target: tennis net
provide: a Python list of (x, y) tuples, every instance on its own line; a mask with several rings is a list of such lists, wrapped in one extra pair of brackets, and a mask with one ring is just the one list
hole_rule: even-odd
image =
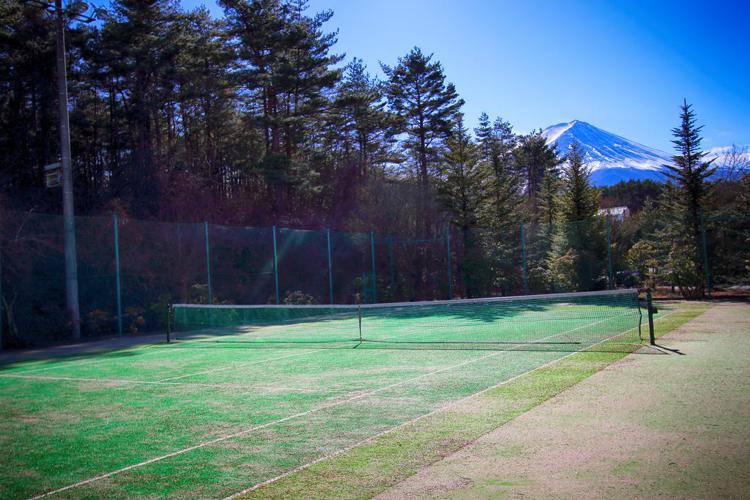
[(168, 341), (223, 342), (261, 344), (306, 344), (435, 345), (489, 348), (511, 344), (568, 345), (580, 348), (612, 339), (619, 343), (640, 343), (642, 318), (637, 289), (442, 301), (349, 305), (215, 305), (177, 304), (172, 306), (172, 327)]

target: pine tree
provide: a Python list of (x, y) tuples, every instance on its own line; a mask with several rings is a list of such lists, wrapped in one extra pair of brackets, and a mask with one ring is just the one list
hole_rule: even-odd
[(526, 195), (529, 205), (530, 214), (533, 219), (538, 219), (538, 197), (545, 174), (556, 167), (560, 162), (556, 152), (554, 144), (547, 145), (546, 140), (538, 130), (522, 137), (516, 155), (516, 162), (519, 173), (524, 177)]
[(488, 115), (484, 113), (480, 116), (479, 127), (475, 129), (482, 156), (482, 164), (487, 179), (486, 196), (483, 210), (482, 225), (486, 227), (501, 230), (506, 228), (510, 224), (518, 224), (518, 208), (520, 201), (520, 180), (514, 168), (514, 152), (517, 142), (517, 138), (509, 123), (497, 118), (494, 123), (490, 123)]
[(398, 119), (398, 131), (406, 133), (407, 139), (403, 142), (402, 147), (414, 168), (420, 185), (421, 209), (421, 228), (425, 233), (429, 232), (430, 222), (427, 217), (426, 209), (430, 176), (433, 172), (435, 164), (440, 157), (446, 139), (450, 134), (456, 115), (464, 103), (459, 97), (453, 84), (447, 82), (441, 63), (432, 61), (432, 55), (425, 55), (417, 46), (405, 56), (399, 59), (395, 68), (380, 64), (388, 79), (387, 92), (391, 110)]
[(700, 148), (702, 126), (697, 125), (694, 111), (685, 99), (681, 107), (680, 126), (672, 129), (676, 153), (672, 158), (673, 165), (665, 165), (667, 177), (669, 181), (666, 191), (666, 200), (672, 222), (668, 235), (672, 244), (670, 255), (670, 267), (673, 279), (685, 297), (703, 296), (707, 285), (705, 277), (707, 271), (704, 267), (704, 259), (702, 241), (703, 208), (710, 190), (708, 179), (716, 170), (712, 165), (712, 161), (703, 161), (706, 154)]
[(270, 218), (277, 219), (287, 214), (304, 212), (310, 203), (315, 203), (322, 191), (317, 150), (330, 106), (330, 97), (343, 71), (335, 66), (344, 56), (331, 53), (336, 40), (336, 33), (324, 33), (322, 27), (333, 15), (332, 11), (325, 11), (311, 16), (305, 15), (306, 1), (262, 0), (221, 0), (220, 4), (224, 9), (240, 69), (237, 75), (243, 87), (248, 119), (260, 129), (264, 143), (264, 154), (254, 167), (262, 178), (265, 195), (265, 203), (270, 209)]
[(98, 56), (95, 61), (106, 76), (110, 87), (110, 113), (124, 124), (125, 133), (111, 140), (120, 143), (121, 148), (129, 152), (126, 161), (118, 162), (121, 170), (112, 172), (112, 181), (117, 192), (133, 200), (137, 213), (148, 214), (156, 211), (160, 189), (159, 176), (167, 169), (168, 155), (164, 139), (169, 110), (173, 111), (174, 71), (181, 50), (179, 16), (176, 5), (168, 0), (145, 2), (133, 0), (116, 0), (108, 10), (101, 13), (103, 23)]
[(55, 20), (50, 14), (34, 5), (17, 2), (1, 2), (0, 7), (0, 63), (0, 105), (0, 185), (10, 191), (22, 192), (41, 185), (44, 165), (57, 160), (58, 151), (56, 125), (55, 34)]
[(376, 166), (384, 164), (393, 157), (392, 146), (394, 140), (391, 131), (394, 117), (385, 109), (387, 104), (382, 83), (369, 74), (361, 59), (354, 58), (346, 67), (343, 78), (337, 90), (337, 94), (334, 104), (338, 118), (332, 121), (336, 129), (335, 134), (346, 142), (343, 148), (345, 153), (355, 152), (354, 162), (357, 179), (365, 180)]
[(520, 224), (526, 219), (522, 209), (521, 180), (515, 168), (515, 150), (518, 139), (509, 123), (499, 118), (491, 123), (489, 117), (484, 113), (480, 116), (479, 125), (475, 130), (482, 154), (482, 167), (485, 179), (485, 192), (480, 214), (480, 221), (485, 231), (483, 241), (494, 288), (509, 293), (520, 290), (517, 278), (521, 273), (517, 267), (521, 261)]
[(561, 182), (559, 172), (555, 169), (549, 169), (545, 175), (542, 181), (538, 197), (539, 223), (543, 225), (546, 229), (547, 234), (551, 235), (556, 221), (560, 212), (560, 205), (559, 194)]
[(572, 142), (567, 158), (567, 165), (563, 172), (565, 184), (563, 198), (563, 217), (569, 222), (589, 220), (596, 216), (599, 206), (599, 192), (590, 184), (590, 170), (583, 164), (583, 160), (578, 142)]
[(597, 215), (599, 207), (599, 191), (590, 183), (590, 171), (584, 164), (578, 143), (573, 141), (566, 159), (566, 165), (563, 171), (563, 184), (561, 200), (561, 213), (564, 224), (562, 233), (556, 253), (557, 259), (555, 272), (557, 281), (565, 287), (571, 287), (577, 291), (589, 290), (595, 287), (602, 265), (602, 257), (607, 254), (601, 220)]
[(451, 222), (460, 229), (465, 256), (461, 261), (466, 297), (476, 296), (478, 276), (477, 269), (481, 263), (474, 232), (479, 216), (479, 209), (483, 199), (484, 173), (480, 163), (480, 152), (463, 123), (463, 118), (460, 113), (456, 120), (453, 133), (446, 141), (446, 149), (441, 162), (437, 163), (437, 189), (441, 200), (451, 216)]

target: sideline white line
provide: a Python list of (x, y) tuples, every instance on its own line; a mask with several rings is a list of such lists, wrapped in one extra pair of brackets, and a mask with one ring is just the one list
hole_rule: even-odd
[(132, 385), (150, 385), (180, 387), (205, 387), (223, 389), (242, 389), (250, 391), (261, 391), (265, 393), (270, 393), (284, 390), (293, 393), (307, 393), (316, 391), (304, 390), (298, 388), (268, 385), (267, 386), (237, 383), (217, 383), (213, 384), (209, 383), (173, 382), (149, 381), (130, 379), (88, 378), (81, 377), (18, 375), (10, 375), (0, 375), (0, 378), (9, 378), (26, 380), (47, 381), (91, 382), (105, 384)]
[(58, 376), (36, 375), (25, 375), (33, 370), (16, 373), (0, 373), (0, 378), (8, 378), (45, 381), (44, 380), (94, 382), (124, 384), (160, 385), (179, 386), (190, 386), (220, 388), (254, 388), (246, 384), (228, 383), (175, 382), (175, 380), (207, 373), (232, 369), (250, 365), (259, 364), (302, 355), (309, 354), (322, 350), (321, 348), (316, 350), (300, 352), (288, 355), (249, 362), (235, 362), (230, 366), (168, 378), (162, 379), (156, 381), (132, 379), (108, 378), (86, 377)]
[(310, 354), (323, 350), (325, 349), (316, 349), (273, 358), (268, 358), (260, 360), (243, 362), (236, 362), (229, 366), (188, 374), (160, 379), (158, 382), (167, 382), (204, 374), (228, 370), (242, 366), (246, 366), (258, 364), (261, 364), (268, 361), (272, 361)]
[[(426, 377), (447, 371), (503, 354), (511, 351), (507, 350), (493, 353), (414, 377), (336, 401), (302, 412), (297, 413), (277, 420), (254, 426), (244, 430), (207, 441), (167, 454), (134, 464), (60, 488), (35, 496), (30, 500), (35, 500), (73, 489), (103, 479), (166, 459), (181, 455), (191, 451), (232, 439), (287, 421), (364, 398), (376, 393), (389, 389)], [(604, 319), (546, 337), (548, 339), (610, 320), (611, 318)]]
[[(256, 490), (322, 462), (328, 460), (376, 440), (381, 437), (413, 424), (423, 419), (450, 409), (470, 399), (480, 396), (485, 393), (512, 382), (522, 377), (557, 363), (571, 356), (586, 351), (584, 350), (572, 352), (564, 356), (550, 361), (532, 369), (514, 376), (495, 385), (449, 403), (432, 411), (369, 437), (351, 445), (302, 465), (241, 491), (227, 497), (223, 500), (231, 500)], [(588, 346), (590, 348), (639, 328), (635, 327), (621, 333)], [(666, 317), (678, 311), (674, 310), (655, 318), (655, 321)]]
[[(106, 362), (115, 359), (120, 359), (119, 358), (112, 358), (89, 360), (73, 360), (57, 359), (53, 364), (27, 370), (20, 370), (12, 373), (19, 374), (34, 373), (47, 370), (59, 368), (64, 368), (70, 366), (82, 366)], [(106, 355), (106, 353), (92, 353), (93, 355), (102, 354)]]
[(167, 454), (87, 479), (65, 487), (61, 488), (36, 496), (30, 500), (34, 500), (56, 494), (125, 472), (163, 460), (184, 454), (194, 450), (235, 438), (297, 418), (364, 398), (376, 393), (386, 390), (432, 375), (473, 363), (503, 353), (499, 352), (487, 355), (444, 368), (430, 372), (408, 379), (352, 396), (348, 398), (330, 403), (263, 424), (257, 425), (244, 430), (207, 441)]
[[(115, 353), (121, 353), (136, 352), (135, 356), (144, 356), (157, 353), (162, 351), (152, 349), (159, 345), (145, 343), (119, 349), (115, 348), (77, 354), (70, 356), (76, 359), (69, 359), (69, 357), (64, 357), (52, 358), (53, 362), (52, 364), (26, 370), (19, 370), (11, 373), (17, 374), (36, 373), (36, 372), (71, 366), (84, 366), (127, 359), (132, 360), (126, 356), (116, 355), (110, 357), (109, 355)], [(98, 359), (78, 359), (79, 356), (96, 356)], [(24, 363), (33, 362), (33, 359), (29, 361), (22, 361), (18, 363)]]

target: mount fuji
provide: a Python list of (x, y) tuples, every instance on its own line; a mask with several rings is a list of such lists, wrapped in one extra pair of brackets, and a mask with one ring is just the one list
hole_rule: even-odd
[(671, 162), (671, 154), (642, 145), (579, 120), (574, 120), (570, 122), (553, 125), (543, 130), (542, 134), (548, 144), (556, 144), (557, 153), (562, 156), (567, 153), (572, 142), (577, 141), (581, 147), (584, 163), (592, 170), (591, 181), (596, 186), (608, 186), (621, 181), (650, 179), (661, 182), (665, 180), (663, 173), (663, 165)]

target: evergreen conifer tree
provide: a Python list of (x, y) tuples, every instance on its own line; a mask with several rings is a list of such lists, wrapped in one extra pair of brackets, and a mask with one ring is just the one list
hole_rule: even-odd
[(444, 147), (445, 141), (450, 134), (456, 115), (465, 102), (459, 97), (454, 85), (447, 82), (441, 63), (432, 60), (432, 55), (426, 55), (416, 46), (406, 56), (399, 58), (397, 66), (380, 65), (388, 79), (387, 92), (391, 110), (398, 119), (398, 130), (405, 133), (407, 137), (402, 146), (411, 163), (415, 168), (420, 187), (422, 232), (429, 233), (430, 222), (427, 218), (426, 209), (430, 177)]
[(705, 277), (708, 271), (705, 267), (707, 259), (702, 244), (703, 234), (704, 208), (710, 189), (708, 179), (716, 170), (712, 165), (712, 161), (704, 161), (706, 154), (700, 147), (702, 126), (697, 125), (694, 110), (685, 100), (681, 106), (680, 125), (672, 129), (676, 153), (672, 158), (673, 165), (665, 165), (667, 177), (669, 181), (666, 191), (665, 202), (671, 216), (671, 225), (667, 231), (667, 235), (672, 244), (669, 260), (669, 265), (673, 280), (679, 287), (684, 297), (696, 297), (703, 296), (708, 284)]
[(559, 164), (560, 160), (557, 155), (554, 144), (547, 145), (546, 140), (538, 130), (522, 137), (516, 153), (516, 162), (517, 168), (524, 181), (527, 200), (529, 205), (530, 216), (535, 220), (539, 217), (538, 197), (545, 174)]
[(476, 296), (477, 292), (481, 259), (474, 231), (479, 217), (479, 211), (483, 198), (484, 177), (485, 173), (481, 167), (479, 149), (472, 139), (463, 122), (463, 118), (460, 113), (456, 120), (453, 133), (446, 141), (446, 149), (441, 162), (437, 163), (439, 196), (451, 216), (451, 222), (460, 230), (464, 252), (461, 262), (461, 272), (467, 297)]
[(480, 222), (485, 231), (483, 235), (483, 243), (494, 286), (507, 293), (520, 292), (521, 258), (520, 224), (526, 219), (523, 210), (521, 190), (522, 181), (515, 167), (515, 152), (518, 139), (509, 123), (498, 118), (493, 123), (485, 113), (480, 116), (479, 125), (475, 130), (482, 156), (481, 166), (484, 171), (485, 182), (484, 199), (480, 213)]
[(391, 131), (394, 118), (386, 109), (387, 104), (382, 83), (369, 74), (361, 59), (354, 58), (346, 67), (343, 78), (338, 87), (334, 105), (338, 117), (332, 121), (336, 128), (334, 133), (345, 142), (343, 149), (345, 154), (353, 151), (356, 174), (359, 179), (364, 180), (376, 165), (381, 165), (393, 158), (392, 147), (394, 140)]
[(564, 224), (556, 253), (555, 279), (563, 286), (578, 291), (590, 290), (596, 287), (606, 250), (602, 221), (597, 215), (599, 207), (599, 191), (590, 183), (590, 171), (584, 164), (579, 144), (573, 141), (566, 159), (566, 165), (563, 171), (563, 185), (561, 199), (561, 214)]

